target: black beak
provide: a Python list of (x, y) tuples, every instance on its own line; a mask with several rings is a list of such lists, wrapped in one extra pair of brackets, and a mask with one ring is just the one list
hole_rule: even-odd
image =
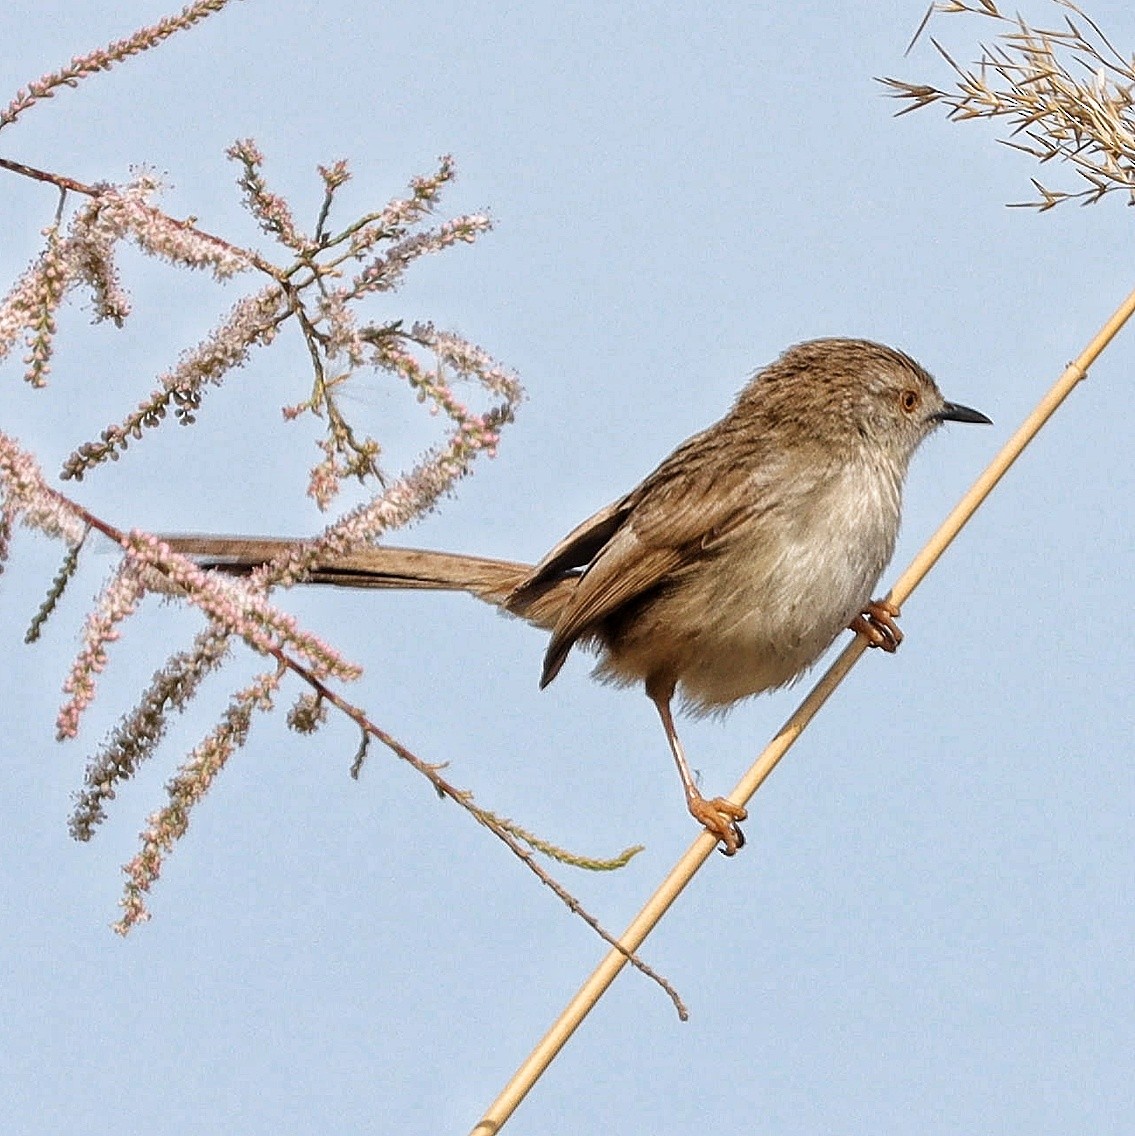
[(971, 408), (956, 403), (946, 402), (942, 409), (931, 416), (934, 420), (943, 421), (953, 421), (980, 424), (992, 424), (992, 420), (982, 413)]

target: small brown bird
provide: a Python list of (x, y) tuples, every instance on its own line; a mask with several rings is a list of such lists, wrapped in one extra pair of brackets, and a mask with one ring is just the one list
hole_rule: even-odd
[[(536, 565), (439, 552), (377, 547), (315, 567), (309, 581), (354, 587), (462, 590), (550, 632), (540, 687), (552, 682), (576, 643), (599, 649), (598, 677), (623, 686), (641, 682), (660, 715), (692, 815), (732, 854), (743, 844), (744, 808), (724, 798), (705, 799), (695, 784), (673, 722), (671, 704), (676, 691), (693, 714), (720, 711), (749, 696), (788, 684), (813, 665), (845, 627), (892, 653), (902, 639), (895, 606), (869, 598), (893, 552), (899, 527), (902, 491), (910, 459), (920, 443), (944, 421), (990, 423), (982, 413), (944, 400), (931, 376), (906, 354), (879, 344), (855, 339), (822, 339), (796, 345), (752, 378), (725, 417), (683, 444), (637, 487), (575, 528)], [(171, 547), (221, 571), (240, 574), (287, 552), (294, 540), (188, 536), (163, 537)]]

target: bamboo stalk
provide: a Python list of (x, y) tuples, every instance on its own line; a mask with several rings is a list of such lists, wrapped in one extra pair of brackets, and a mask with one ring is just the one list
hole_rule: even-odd
[[(896, 604), (904, 603), (1033, 438), (1037, 435), (1135, 310), (1134, 290), (1022, 423), (893, 586), (887, 598)], [(624, 953), (612, 949), (593, 972), (474, 1128), (472, 1136), (495, 1136), (628, 961)], [(746, 804), (868, 647), (862, 637), (858, 636), (843, 650), (738, 783), (729, 798), (738, 804)], [(618, 940), (630, 952), (636, 951), (713, 851), (717, 841), (704, 831), (692, 844)]]

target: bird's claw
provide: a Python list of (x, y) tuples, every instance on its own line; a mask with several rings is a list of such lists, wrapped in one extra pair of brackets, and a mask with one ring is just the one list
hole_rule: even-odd
[(711, 800), (698, 795), (689, 797), (688, 805), (690, 813), (713, 836), (719, 841), (722, 853), (728, 856), (734, 855), (745, 843), (745, 838), (738, 822), (746, 820), (748, 815), (746, 808), (720, 796)]
[(904, 636), (895, 619), (901, 614), (898, 605), (884, 599), (868, 603), (860, 614), (849, 625), (850, 629), (867, 640), (868, 646), (882, 649), (888, 653), (895, 653)]

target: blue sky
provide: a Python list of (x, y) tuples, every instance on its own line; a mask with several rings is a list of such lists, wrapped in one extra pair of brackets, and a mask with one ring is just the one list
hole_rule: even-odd
[[(529, 396), (499, 453), (404, 542), (534, 560), (583, 517), (627, 490), (679, 441), (719, 416), (750, 373), (796, 341), (825, 334), (872, 337), (905, 349), (935, 374), (948, 397), (983, 409), (996, 427), (943, 429), (915, 459), (893, 578), (1032, 405), (1132, 287), (1130, 216), (1118, 200), (1041, 215), (1003, 207), (1028, 195), (1033, 167), (981, 125), (951, 126), (934, 110), (896, 120), (873, 76), (948, 79), (926, 40), (902, 59), (923, 4), (341, 4), (245, 1), (161, 48), (38, 108), (4, 135), (3, 155), (90, 181), (123, 179), (140, 162), (167, 173), (170, 211), (254, 244), (223, 150), (238, 136), (258, 140), (273, 184), (307, 217), (319, 207), (315, 163), (350, 158), (356, 207), (379, 205), (448, 152), (459, 164), (447, 211), (490, 209), (497, 229), (478, 243), (417, 265), (389, 311), (456, 329), (518, 371)], [(1133, 608), (1132, 331), (1126, 330), (904, 610), (905, 643), (895, 659), (870, 653), (755, 799), (743, 855), (713, 858), (642, 953), (680, 989), (693, 1015), (683, 1026), (654, 985), (625, 973), (511, 1121), (509, 1133), (1127, 1132), (1135, 1103)], [(153, 895), (154, 920), (124, 941), (112, 934), (120, 871), (178, 759), (212, 723), (230, 687), (215, 684), (87, 846), (69, 840), (65, 823), (86, 756), (196, 617), (156, 605), (126, 631), (79, 742), (57, 746), (51, 726), (82, 613), (113, 561), (91, 555), (38, 647), (22, 646), (23, 631), (57, 565), (58, 549), (23, 535), (2, 581), (0, 631), (10, 669), (2, 688), (0, 1086), (10, 1131), (442, 1133), (469, 1130), (602, 954), (601, 944), (491, 838), (377, 749), (357, 784), (347, 774), (356, 738), (341, 722), (306, 740), (267, 718), (215, 786)], [(367, 669), (354, 694), (375, 720), (494, 809), (572, 848), (601, 855), (641, 841), (647, 850), (619, 875), (564, 878), (609, 928), (621, 929), (694, 836), (659, 726), (646, 698), (592, 685), (582, 656), (539, 693), (542, 636), (462, 597), (310, 592), (288, 595), (288, 606)], [(167, 429), (81, 485), (79, 500), (122, 527), (304, 534), (322, 523), (303, 495), (312, 436), (281, 424), (278, 408), (303, 396), (304, 358), (285, 344), (211, 395), (193, 432)], [(69, 450), (130, 408), (240, 293), (127, 259), (137, 318), (122, 332), (90, 327), (80, 306), (66, 312), (51, 387), (35, 393), (6, 362), (0, 420), (55, 471)], [(160, 3), (7, 2), (1, 18), (5, 91), (167, 12)], [(683, 738), (708, 792), (726, 791), (800, 699), (800, 688), (753, 700), (724, 720), (683, 724)], [(56, 203), (51, 190), (6, 177), (0, 255), (5, 282), (30, 260)], [(351, 413), (402, 453), (417, 426), (388, 397), (360, 387)], [(932, 29), (964, 60), (993, 29), (979, 20), (938, 17)], [(1123, 51), (1135, 48), (1135, 13), (1114, 0), (1090, 8)], [(1053, 7), (1030, 3), (1025, 13), (1051, 23)]]

